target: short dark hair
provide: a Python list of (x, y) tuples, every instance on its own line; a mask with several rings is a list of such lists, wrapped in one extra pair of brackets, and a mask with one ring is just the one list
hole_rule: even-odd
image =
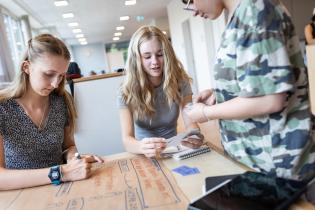
[[(185, 4), (187, 4), (189, 0), (183, 0), (181, 1)], [(190, 0), (191, 5), (193, 2), (193, 0)]]
[[(314, 23), (315, 20), (315, 14), (314, 14), (311, 19)], [(183, 1), (184, 1), (185, 0), (183, 0)]]

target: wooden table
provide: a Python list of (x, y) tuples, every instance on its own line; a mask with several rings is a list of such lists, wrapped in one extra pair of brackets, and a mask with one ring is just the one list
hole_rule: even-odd
[[(25, 210), (32, 209), (45, 209), (54, 210), (65, 209), (69, 210), (82, 209), (88, 209), (82, 207), (84, 202), (84, 201), (79, 198), (88, 191), (93, 192), (93, 186), (102, 184), (111, 185), (116, 180), (108, 181), (110, 180), (104, 181), (109, 176), (100, 177), (98, 173), (87, 180), (65, 184), (62, 188), (58, 189), (58, 187), (49, 185), (21, 190), (6, 191), (0, 192), (0, 210), (14, 210), (21, 209)], [(238, 164), (226, 157), (214, 151), (188, 159), (179, 161), (171, 159), (166, 159), (161, 161), (162, 165), (167, 168), (163, 173), (167, 174), (171, 179), (170, 183), (174, 183), (178, 185), (183, 194), (182, 201), (187, 197), (185, 205), (176, 209), (186, 209), (187, 202), (191, 201), (202, 195), (204, 182), (205, 178), (209, 176), (214, 176), (241, 173), (248, 169), (243, 166)], [(182, 176), (171, 171), (172, 169), (182, 165), (186, 165), (192, 167), (197, 167), (201, 173), (199, 174), (188, 176)], [(71, 190), (76, 192), (77, 196), (72, 197), (72, 200), (70, 204), (62, 201), (63, 200), (48, 201), (50, 199), (60, 195), (66, 195), (71, 187), (72, 184), (72, 188)], [(127, 153), (122, 153), (120, 154), (112, 155), (105, 158), (107, 162), (129, 158), (138, 157), (143, 157), (141, 156), (137, 156)], [(108, 203), (108, 205), (95, 205), (93, 209), (130, 209), (128, 208), (123, 208), (122, 202), (125, 202), (121, 200), (116, 204)], [(104, 195), (90, 195), (85, 198), (85, 202), (95, 202), (99, 199), (103, 199), (107, 196), (119, 196), (118, 193), (111, 192)], [(315, 207), (303, 201), (299, 201), (294, 205), (292, 209), (297, 210), (308, 210), (315, 209)], [(40, 203), (46, 201), (45, 208), (39, 208)], [(167, 208), (167, 204), (165, 207), (157, 208), (158, 209), (174, 209), (172, 208)], [(112, 171), (108, 171), (105, 173), (111, 173)], [(177, 193), (178, 197), (180, 197), (180, 193)], [(133, 208), (136, 209), (143, 209), (141, 208)], [(116, 207), (112, 208), (114, 204)], [(177, 192), (175, 188), (173, 190)], [(112, 179), (116, 177), (111, 177)]]

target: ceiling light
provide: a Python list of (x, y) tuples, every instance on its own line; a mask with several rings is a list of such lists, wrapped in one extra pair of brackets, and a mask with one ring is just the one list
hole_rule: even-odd
[(86, 42), (86, 38), (79, 38), (78, 41), (81, 42)]
[(125, 3), (126, 6), (133, 5), (137, 4), (136, 3), (136, 0), (126, 0)]
[(114, 36), (121, 36), (123, 34), (121, 32), (118, 32), (114, 33)]
[(121, 38), (117, 37), (113, 37), (114, 42), (115, 41), (117, 41)]
[(120, 19), (120, 21), (125, 21), (130, 19), (130, 17), (128, 16), (121, 16)]
[(73, 33), (81, 33), (83, 31), (80, 29), (73, 29), (73, 31), (72, 29)]
[(74, 16), (74, 14), (72, 13), (66, 13), (62, 14), (62, 17), (65, 18), (73, 18)]
[(50, 31), (46, 28), (42, 28), (44, 29), (40, 29), (40, 33), (50, 33)]
[(85, 45), (89, 44), (85, 41), (86, 42), (80, 42), (81, 45)]
[(74, 37), (79, 38), (83, 38), (84, 36), (84, 34), (78, 34)]
[(124, 30), (126, 28), (123, 26), (117, 26), (119, 27), (116, 27), (116, 30), (120, 31), (118, 30)]
[(67, 24), (71, 27), (77, 27), (79, 24), (76, 22), (71, 22), (73, 23), (69, 23)]
[(59, 6), (57, 7), (62, 6), (67, 6), (68, 5), (68, 1), (64, 0), (60, 1), (54, 1), (55, 6)]

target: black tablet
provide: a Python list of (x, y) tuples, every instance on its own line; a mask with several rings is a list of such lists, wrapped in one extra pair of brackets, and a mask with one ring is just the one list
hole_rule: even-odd
[(193, 210), (285, 210), (306, 190), (307, 182), (298, 181), (275, 177), (260, 173), (252, 172), (247, 172), (233, 178), (232, 180), (227, 180), (219, 185), (210, 190), (203, 196), (194, 201), (189, 205), (188, 209)]
[(232, 174), (230, 175), (224, 175), (218, 176), (206, 177), (205, 180), (205, 190), (208, 191), (215, 187), (228, 180), (230, 180), (234, 178), (239, 175), (241, 174)]

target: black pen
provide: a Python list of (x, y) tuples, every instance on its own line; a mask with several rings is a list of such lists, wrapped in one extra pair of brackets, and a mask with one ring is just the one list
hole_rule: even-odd
[(75, 155), (76, 160), (77, 159), (81, 159), (81, 157), (80, 153), (76, 152)]

